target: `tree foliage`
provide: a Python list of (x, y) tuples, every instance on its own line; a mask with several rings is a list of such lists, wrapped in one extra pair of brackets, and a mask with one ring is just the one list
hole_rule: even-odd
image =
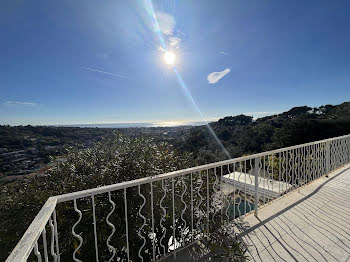
[[(106, 139), (87, 149), (80, 149), (70, 148), (67, 153), (67, 161), (60, 164), (59, 168), (49, 170), (47, 176), (34, 178), (4, 186), (0, 190), (0, 232), (1, 260), (5, 259), (36, 215), (46, 200), (51, 196), (127, 181), (143, 177), (150, 176), (185, 168), (192, 165), (190, 154), (176, 154), (171, 145), (163, 142), (155, 143), (148, 137), (131, 138), (120, 134), (114, 134), (112, 138)], [(64, 214), (74, 214), (70, 207), (65, 206), (58, 210), (58, 216), (64, 217)], [(69, 241), (75, 241), (67, 237), (68, 243), (63, 240), (63, 244), (73, 248)], [(108, 213), (110, 208), (100, 206), (100, 209)], [(63, 223), (69, 224), (71, 219), (67, 218)], [(78, 203), (83, 207), (90, 203)], [(76, 219), (75, 215), (72, 219)]]
[[(313, 108), (306, 106), (296, 107), (280, 114), (260, 118), (253, 121), (251, 116), (246, 116), (242, 115), (226, 117), (210, 124), (215, 133), (232, 157), (238, 157), (244, 154), (251, 154), (281, 148), (323, 139), (344, 135), (350, 133), (350, 102), (346, 102), (337, 106), (329, 105), (322, 106), (318, 108)], [(200, 126), (192, 129), (190, 133), (183, 142), (176, 146), (182, 152), (193, 152), (196, 162), (203, 164), (228, 159), (219, 146), (206, 126)]]

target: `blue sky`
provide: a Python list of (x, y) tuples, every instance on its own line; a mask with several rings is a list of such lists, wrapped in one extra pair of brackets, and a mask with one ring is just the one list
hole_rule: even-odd
[[(323, 104), (336, 104), (350, 100), (350, 26), (350, 1), (253, 1), (189, 1), (112, 0), (98, 1), (77, 0), (43, 1), (9, 0), (0, 2), (0, 124), (68, 124), (187, 121), (201, 120), (201, 115), (208, 120), (243, 113), (249, 113), (258, 116), (280, 112), (299, 105), (319, 106)], [(178, 78), (172, 67), (163, 63), (164, 48), (172, 50), (176, 55), (175, 67), (187, 90), (179, 83)], [(153, 14), (161, 31), (156, 31)], [(160, 35), (167, 46), (162, 46), (159, 36)]]

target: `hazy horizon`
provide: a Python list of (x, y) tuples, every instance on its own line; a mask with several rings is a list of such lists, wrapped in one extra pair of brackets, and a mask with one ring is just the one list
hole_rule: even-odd
[[(4, 124), (2, 125), (18, 126), (22, 125), (23, 126), (27, 125), (38, 126), (68, 126), (77, 127), (82, 126), (80, 127), (89, 126), (93, 127), (96, 126), (100, 127), (104, 126), (135, 127), (152, 127), (173, 126), (204, 125), (204, 124), (217, 121), (222, 118), (230, 116), (242, 115), (241, 114), (253, 117), (253, 119), (259, 119), (257, 118), (278, 114), (284, 112), (282, 111), (279, 112), (246, 112), (228, 115), (218, 117), (193, 120), (165, 120), (167, 121), (154, 120), (138, 122), (136, 121), (114, 122), (109, 122), (83, 123), (85, 122), (79, 123), (64, 123), (40, 124), (35, 124), (31, 123), (14, 125), (8, 124)], [(290, 109), (285, 109), (288, 110)]]
[[(294, 107), (306, 106), (313, 107), (318, 107), (323, 106), (329, 104), (328, 102), (327, 104), (315, 105), (316, 106), (302, 105), (296, 105), (290, 108), (274, 112), (245, 112), (217, 117), (193, 120), (169, 120), (163, 121), (159, 120), (141, 121), (135, 121), (113, 122), (104, 122), (88, 123), (84, 122), (78, 123), (56, 123), (46, 124), (42, 123), (36, 124), (34, 123), (15, 124), (6, 124), (0, 123), (0, 125), (19, 126), (24, 126), (28, 125), (35, 126), (43, 126), (66, 127), (89, 127), (112, 128), (118, 128), (141, 127), (165, 127), (188, 126), (195, 126), (204, 125), (211, 122), (215, 122), (225, 117), (241, 115), (251, 116), (255, 120), (264, 117), (268, 116), (277, 115), (287, 111)], [(339, 103), (340, 104), (350, 101), (345, 100)], [(336, 103), (332, 105), (337, 105)]]

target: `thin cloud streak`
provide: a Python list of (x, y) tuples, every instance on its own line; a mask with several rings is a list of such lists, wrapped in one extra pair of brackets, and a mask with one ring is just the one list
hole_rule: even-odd
[(225, 55), (229, 55), (229, 53), (221, 51), (218, 53)]
[(84, 69), (92, 71), (101, 73), (109, 75), (116, 76), (122, 78), (128, 78), (128, 76), (120, 75), (121, 74), (116, 74), (109, 72), (99, 70), (91, 68), (85, 67), (81, 67), (81, 69)]
[(29, 102), (15, 101), (8, 101), (4, 104), (9, 105), (15, 105), (30, 106), (37, 106), (38, 104), (33, 102)]
[(174, 48), (179, 48), (179, 46), (181, 42), (181, 38), (177, 37), (169, 37), (169, 45)]

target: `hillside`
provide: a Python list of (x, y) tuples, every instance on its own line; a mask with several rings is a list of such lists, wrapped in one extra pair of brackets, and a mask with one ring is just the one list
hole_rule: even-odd
[[(312, 108), (307, 106), (295, 107), (287, 111), (280, 114), (265, 117), (254, 120), (251, 116), (240, 115), (224, 117), (216, 122), (210, 123), (210, 125), (228, 152), (233, 157), (285, 147), (342, 135), (350, 133), (350, 102), (345, 102), (339, 105), (327, 105), (316, 108)], [(205, 125), (198, 127), (194, 127), (184, 141), (177, 145), (180, 151), (189, 152), (193, 153), (198, 163), (202, 164), (227, 159), (221, 148), (217, 144)]]

